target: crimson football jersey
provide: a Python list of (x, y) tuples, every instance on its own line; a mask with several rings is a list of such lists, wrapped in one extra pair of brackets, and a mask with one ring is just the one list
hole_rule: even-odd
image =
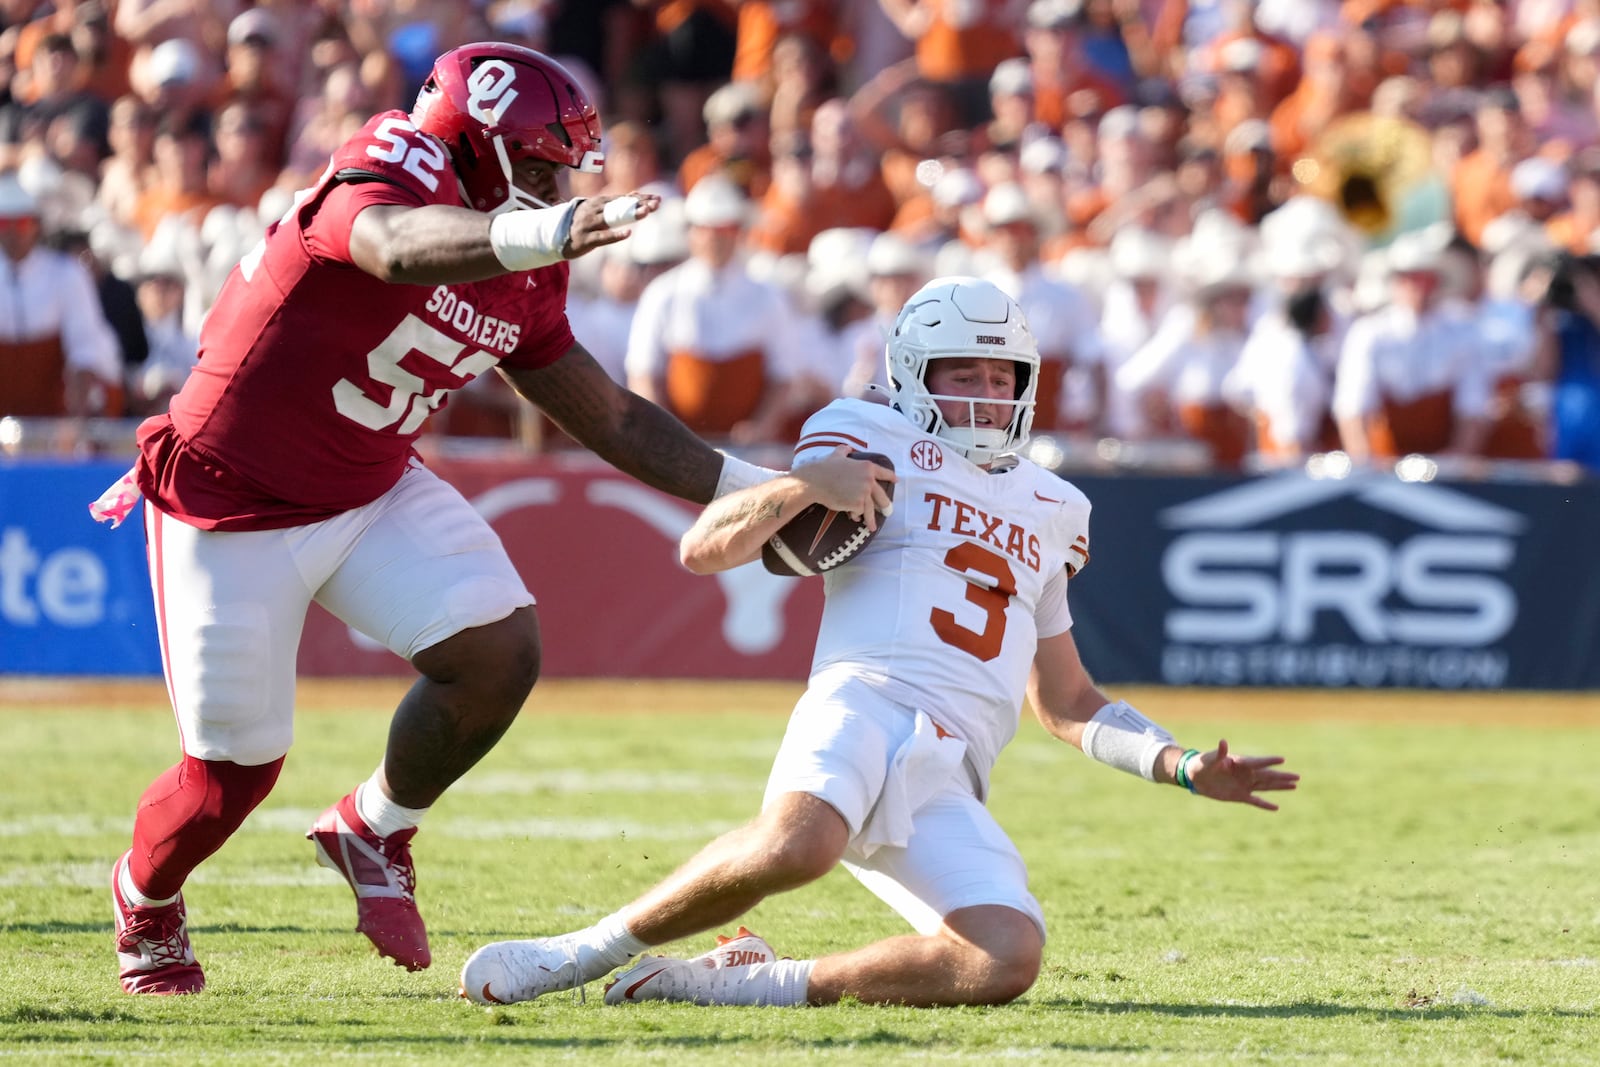
[(452, 392), (498, 364), (536, 369), (555, 361), (575, 344), (565, 313), (568, 273), (566, 263), (471, 283), (428, 285), (386, 283), (353, 265), (349, 236), (358, 211), (375, 204), (461, 206), (457, 178), (440, 143), (417, 130), (403, 111), (378, 114), (336, 152), (325, 175), (231, 272), (201, 329), (199, 363), (165, 414), (146, 420), (139, 429), (138, 483), (146, 498), (164, 511), (205, 530), (269, 529), (312, 522), (367, 504), (391, 488), (405, 469), (424, 423)]

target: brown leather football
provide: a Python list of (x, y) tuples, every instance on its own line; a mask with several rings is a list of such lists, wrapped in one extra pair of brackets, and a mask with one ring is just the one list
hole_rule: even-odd
[[(850, 515), (831, 510), (818, 503), (803, 509), (776, 532), (762, 548), (762, 561), (767, 570), (777, 575), (799, 577), (821, 574), (836, 567), (857, 555), (877, 534), (862, 520), (851, 519)], [(879, 453), (852, 451), (849, 458), (868, 460), (891, 471), (895, 464), (886, 456)], [(893, 499), (894, 483), (884, 482), (885, 487)], [(879, 529), (883, 518), (880, 512)]]

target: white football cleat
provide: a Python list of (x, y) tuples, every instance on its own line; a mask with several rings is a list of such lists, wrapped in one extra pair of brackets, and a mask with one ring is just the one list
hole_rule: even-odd
[(711, 960), (716, 967), (740, 966), (772, 962), (777, 959), (775, 951), (765, 940), (741, 925), (735, 936), (717, 935), (717, 946), (693, 960)]
[(746, 982), (759, 978), (765, 987), (767, 974), (777, 957), (771, 946), (763, 939), (741, 926), (735, 937), (718, 935), (718, 945), (707, 953), (687, 960), (659, 956), (645, 957), (617, 975), (606, 987), (604, 1002), (610, 1005), (656, 1000), (684, 1002), (706, 1005), (727, 1005), (755, 1003), (742, 989)]
[(467, 961), (461, 974), (460, 993), (465, 998), (481, 1005), (506, 1005), (532, 1000), (551, 992), (574, 989), (605, 975), (612, 969), (591, 950), (564, 935), (557, 937), (496, 942), (480, 948)]

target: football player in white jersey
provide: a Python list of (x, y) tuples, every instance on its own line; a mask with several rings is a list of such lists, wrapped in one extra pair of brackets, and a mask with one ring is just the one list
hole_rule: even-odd
[(917, 931), (816, 960), (777, 959), (768, 944), (746, 931), (695, 960), (647, 956), (619, 975), (606, 992), (607, 1003), (660, 999), (708, 1004), (823, 1005), (841, 999), (925, 1006), (1006, 1002), (1026, 992), (1038, 975), (1046, 929), (1020, 854), (984, 806), (991, 766), (1016, 729), (1025, 695), (1045, 728), (1098, 762), (1208, 797), (1277, 810), (1263, 794), (1294, 789), (1299, 776), (1279, 769), (1280, 757), (1235, 757), (1224, 740), (1208, 753), (1185, 748), (1158, 725), (1097, 689), (1082, 665), (1071, 636), (1066, 584), (1088, 562), (1088, 500), (1074, 486), (1015, 454), (1029, 434), (1039, 356), (1018, 304), (988, 281), (946, 277), (931, 282), (907, 301), (887, 345), (891, 406), (837, 399), (808, 421), (791, 472), (710, 504), (681, 542), (682, 560), (694, 571), (707, 574), (750, 562), (776, 530), (836, 481), (851, 449), (883, 453), (896, 465), (894, 502), (877, 493), (877, 534), (856, 557), (825, 574), (826, 602), (808, 689), (793, 712), (758, 818), (716, 840), (640, 898), (590, 928), (555, 937), (489, 944), (469, 958), (462, 975), (462, 994), (477, 1003), (512, 1003), (592, 981), (656, 945), (729, 924), (768, 895), (809, 883), (841, 863)]

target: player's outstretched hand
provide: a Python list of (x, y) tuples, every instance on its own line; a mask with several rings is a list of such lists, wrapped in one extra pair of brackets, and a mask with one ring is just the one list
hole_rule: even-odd
[[(590, 197), (583, 200), (575, 210), (564, 255), (570, 260), (598, 248), (623, 240), (631, 234), (630, 223), (646, 217), (660, 207), (661, 199), (658, 195), (636, 192), (621, 197)], [(610, 206), (610, 221), (606, 218)]]
[(1285, 761), (1279, 756), (1243, 757), (1231, 755), (1226, 739), (1219, 741), (1217, 748), (1201, 756), (1190, 772), (1195, 791), (1212, 799), (1244, 803), (1269, 811), (1278, 811), (1278, 806), (1257, 795), (1266, 792), (1296, 790), (1299, 774), (1273, 769)]
[(894, 472), (869, 461), (848, 458), (851, 448), (841, 445), (827, 458), (797, 468), (793, 474), (811, 487), (817, 502), (831, 510), (844, 512), (856, 519), (865, 514), (867, 527), (876, 531), (878, 515), (891, 513), (891, 492), (883, 483), (894, 483), (897, 479)]

